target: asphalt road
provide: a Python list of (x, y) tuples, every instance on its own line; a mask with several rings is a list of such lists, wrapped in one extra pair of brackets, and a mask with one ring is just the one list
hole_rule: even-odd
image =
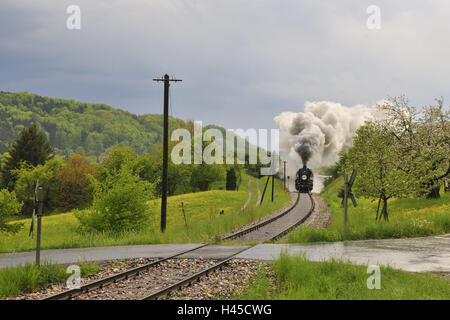
[[(388, 265), (395, 268), (415, 272), (450, 272), (450, 234), (423, 238), (353, 241), (329, 243), (293, 244), (260, 244), (236, 256), (238, 258), (268, 260), (276, 260), (283, 251), (292, 254), (304, 253), (308, 259), (315, 261), (327, 260), (334, 258), (347, 260), (357, 264), (367, 264)], [(84, 261), (98, 261), (145, 257), (166, 257), (201, 245), (199, 244), (160, 244), (156, 245), (121, 246), (117, 247), (100, 247), (73, 249), (47, 250), (41, 251), (41, 259), (63, 264), (75, 264)], [(246, 247), (238, 245), (212, 245), (182, 256), (183, 258), (194, 257), (212, 258), (217, 259), (223, 258)], [(34, 262), (35, 258), (34, 252), (0, 254), (0, 268), (22, 264), (29, 262)]]

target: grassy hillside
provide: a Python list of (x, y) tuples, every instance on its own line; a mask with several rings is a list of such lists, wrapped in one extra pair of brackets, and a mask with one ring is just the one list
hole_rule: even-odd
[[(153, 200), (149, 204), (151, 214), (149, 227), (139, 232), (129, 232), (117, 235), (103, 234), (80, 234), (76, 232), (79, 223), (73, 212), (43, 216), (42, 237), (42, 249), (121, 245), (164, 243), (203, 242), (212, 240), (216, 236), (230, 231), (236, 227), (261, 217), (284, 206), (289, 203), (289, 195), (282, 190), (282, 181), (276, 180), (275, 188), (275, 200), (273, 204), (266, 199), (263, 206), (255, 208), (257, 198), (256, 179), (247, 175), (243, 175), (241, 187), (238, 192), (232, 191), (215, 190), (168, 197), (167, 231), (163, 234), (159, 231), (160, 224), (160, 199)], [(25, 228), (15, 235), (2, 235), (0, 239), (0, 252), (14, 252), (30, 250), (34, 249), (36, 240), (28, 237), (28, 229), (30, 225), (30, 219), (24, 219), (15, 222), (25, 222)], [(252, 200), (247, 209), (242, 212), (238, 212), (248, 198), (248, 179), (251, 179)], [(187, 229), (181, 208), (183, 202), (187, 218)], [(271, 194), (271, 184), (269, 184), (267, 194)], [(220, 210), (224, 210), (224, 215), (219, 215)]]
[[(50, 98), (24, 92), (16, 93), (0, 92), (0, 153), (5, 153), (23, 128), (35, 123), (44, 131), (50, 143), (59, 154), (85, 153), (89, 156), (98, 156), (107, 148), (116, 144), (132, 146), (139, 153), (147, 151), (148, 147), (161, 139), (163, 124), (162, 114), (135, 115), (125, 111), (102, 104), (95, 104), (79, 102), (72, 100)], [(181, 119), (170, 118), (170, 126), (173, 128), (184, 123)]]
[[(66, 155), (74, 153), (85, 154), (89, 156), (98, 156), (108, 148), (116, 144), (131, 146), (137, 153), (148, 152), (148, 147), (162, 140), (163, 124), (163, 114), (152, 114), (136, 115), (120, 109), (113, 108), (104, 104), (93, 104), (64, 99), (45, 97), (25, 92), (15, 93), (4, 92), (0, 91), (0, 155), (6, 152), (18, 137), (21, 130), (35, 123), (44, 133), (57, 154)], [(169, 131), (181, 127), (191, 130), (192, 123), (188, 124), (181, 119), (169, 117)], [(204, 129), (218, 129), (225, 138), (227, 129), (214, 125), (205, 125)], [(238, 141), (242, 140), (238, 135), (232, 134)], [(249, 150), (249, 142), (245, 141), (246, 150)]]
[(318, 229), (310, 227), (300, 227), (291, 233), (288, 238), (289, 243), (320, 241), (330, 241), (376, 239), (415, 237), (426, 236), (450, 232), (450, 193), (441, 192), (442, 198), (430, 200), (421, 198), (395, 199), (390, 199), (388, 203), (389, 216), (390, 222), (381, 221), (376, 223), (375, 219), (378, 201), (371, 199), (358, 198), (358, 207), (353, 207), (349, 201), (348, 226), (347, 231), (344, 231), (344, 211), (341, 205), (341, 200), (338, 196), (338, 191), (343, 185), (343, 179), (339, 178), (326, 187), (321, 195), (331, 207), (329, 207), (333, 220), (332, 225), (327, 229)]

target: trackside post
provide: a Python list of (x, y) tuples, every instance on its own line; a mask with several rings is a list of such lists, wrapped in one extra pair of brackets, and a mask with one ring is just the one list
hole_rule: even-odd
[(42, 185), (37, 188), (37, 197), (36, 195), (38, 211), (37, 212), (37, 232), (36, 253), (36, 265), (40, 266), (40, 256), (41, 236), (41, 223), (43, 211), (43, 207), (44, 197)]

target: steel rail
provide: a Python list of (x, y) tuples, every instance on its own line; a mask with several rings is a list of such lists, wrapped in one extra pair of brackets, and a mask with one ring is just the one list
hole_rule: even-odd
[[(245, 248), (234, 254), (226, 258), (220, 262), (202, 271), (198, 272), (191, 276), (185, 278), (156, 292), (142, 298), (142, 300), (153, 300), (157, 299), (162, 296), (168, 295), (171, 292), (180, 289), (184, 286), (189, 286), (195, 281), (199, 282), (202, 276), (207, 276), (216, 269), (220, 269), (237, 255), (243, 252), (252, 248), (254, 246), (248, 247), (250, 248)], [(315, 207), (315, 203), (313, 197), (309, 192), (309, 196), (311, 201), (311, 207), (307, 215), (306, 215), (297, 222), (270, 239), (271, 240), (277, 239), (285, 234), (297, 226), (305, 221), (313, 212)], [(297, 200), (295, 205), (297, 205), (300, 197), (298, 195)], [(288, 212), (292, 209), (291, 207)], [(277, 219), (271, 220), (273, 221)], [(266, 225), (267, 223), (263, 224)]]
[(274, 241), (282, 237), (288, 233), (299, 225), (305, 222), (307, 218), (309, 218), (314, 211), (315, 207), (315, 202), (311, 194), (312, 193), (308, 193), (309, 196), (311, 201), (311, 207), (308, 213), (302, 218), (294, 224), (289, 227), (273, 237), (268, 240)]
[(284, 211), (278, 215), (264, 221), (260, 223), (247, 228), (224, 237), (222, 237), (222, 241), (225, 240), (229, 240), (238, 238), (248, 233), (256, 230), (264, 226), (273, 222), (289, 213), (291, 210), (297, 206), (300, 198), (300, 194), (298, 193), (295, 201), (294, 204)]
[[(105, 278), (88, 283), (78, 288), (68, 290), (49, 296), (43, 298), (40, 300), (69, 300), (76, 296), (94, 289), (103, 287), (120, 280), (139, 275), (139, 273), (157, 265), (164, 261), (174, 258), (210, 245), (211, 244), (204, 244), (194, 248), (158, 260), (139, 267), (134, 268)], [(202, 276), (208, 276), (208, 274), (217, 269), (220, 269), (237, 255), (253, 247), (253, 246), (245, 248), (229, 256), (213, 266), (206, 269), (166, 287), (152, 294), (143, 297), (142, 300), (151, 300), (167, 294), (187, 284), (189, 285), (196, 280), (199, 281)], [(289, 208), (280, 214), (270, 219), (264, 221), (256, 225), (235, 233), (222, 239), (230, 239), (238, 237), (262, 227), (280, 218), (290, 212), (293, 208), (297, 206), (300, 198), (300, 194), (298, 194), (295, 203)], [(312, 213), (314, 211), (315, 203), (310, 193), (309, 195), (311, 202), (311, 208), (307, 215), (294, 224), (269, 240), (277, 239), (287, 233), (294, 228), (305, 221)]]
[(117, 274), (85, 284), (79, 288), (71, 289), (58, 293), (45, 297), (39, 300), (69, 300), (74, 297), (93, 289), (100, 288), (109, 284), (114, 283), (120, 280), (139, 275), (139, 273), (144, 271), (161, 263), (168, 260), (185, 254), (202, 248), (207, 246), (210, 244), (204, 244), (195, 248), (184, 251), (158, 260), (138, 267), (133, 268)]
[(168, 295), (172, 291), (179, 289), (186, 285), (190, 285), (197, 280), (199, 282), (202, 276), (208, 276), (209, 274), (217, 269), (220, 269), (237, 255), (253, 247), (252, 245), (251, 247), (245, 248), (229, 256), (223, 260), (212, 266), (183, 279), (156, 292), (141, 298), (141, 300), (153, 300), (157, 299), (162, 296)]

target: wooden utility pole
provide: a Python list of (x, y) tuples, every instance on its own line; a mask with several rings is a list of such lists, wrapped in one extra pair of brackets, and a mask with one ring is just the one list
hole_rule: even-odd
[(286, 161), (284, 161), (284, 180), (283, 178), (284, 190), (288, 189), (286, 187)]
[(169, 94), (170, 82), (173, 81), (174, 82), (183, 81), (175, 78), (170, 79), (170, 78), (167, 74), (162, 78), (157, 78), (152, 80), (157, 82), (164, 81), (164, 113), (163, 120), (164, 124), (163, 135), (163, 162), (162, 185), (161, 210), (161, 232), (164, 232), (166, 228), (167, 204), (168, 177), (168, 132)]
[(37, 197), (36, 195), (38, 208), (37, 213), (37, 233), (36, 254), (36, 265), (40, 266), (40, 257), (41, 237), (41, 222), (43, 210), (43, 204), (44, 200), (43, 189), (40, 185), (37, 189)]

